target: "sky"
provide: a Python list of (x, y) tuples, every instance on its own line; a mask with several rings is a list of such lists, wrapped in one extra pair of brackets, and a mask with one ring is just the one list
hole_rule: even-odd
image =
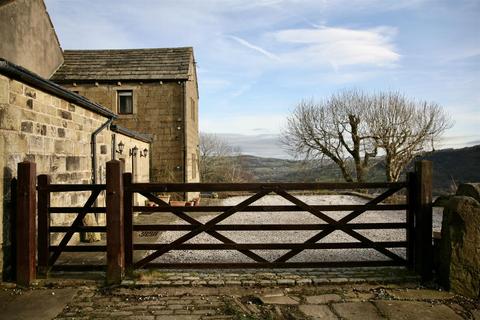
[(416, 0), (304, 0), (163, 0), (159, 1), (149, 0), (45, 0), (49, 12), (63, 49), (109, 49), (175, 47), (193, 46), (197, 66), (200, 98), (199, 103), (200, 131), (219, 134), (247, 154), (268, 157), (290, 157), (277, 141), (287, 118), (300, 100), (313, 98), (320, 100), (342, 90), (354, 88), (373, 93), (383, 90), (397, 90), (413, 98), (435, 102), (444, 107), (454, 123), (437, 147), (463, 147), (480, 143), (480, 0), (442, 1)]

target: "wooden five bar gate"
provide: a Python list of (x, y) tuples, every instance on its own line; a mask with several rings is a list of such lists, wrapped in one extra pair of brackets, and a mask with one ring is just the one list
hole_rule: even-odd
[[(421, 160), (415, 164), (415, 171), (407, 174), (407, 181), (391, 183), (234, 183), (223, 184), (201, 183), (184, 184), (164, 183), (133, 183), (131, 173), (122, 174), (122, 162), (114, 160), (107, 163), (107, 183), (94, 185), (78, 184), (51, 184), (49, 176), (40, 175), (36, 184), (35, 163), (19, 163), (17, 180), (13, 184), (16, 195), (17, 282), (28, 285), (36, 276), (36, 246), (38, 250), (38, 271), (43, 275), (56, 268), (61, 268), (56, 262), (62, 252), (107, 252), (106, 270), (108, 283), (119, 283), (125, 272), (140, 268), (173, 268), (178, 269), (197, 268), (302, 268), (376, 266), (403, 266), (414, 269), (427, 281), (432, 275), (432, 227), (431, 162)], [(234, 206), (208, 206), (174, 207), (157, 197), (158, 193), (206, 192), (249, 192), (249, 197)], [(378, 196), (361, 205), (309, 205), (291, 192), (293, 191), (344, 190), (385, 189)], [(195, 263), (172, 263), (158, 262), (164, 254), (175, 250), (235, 250), (249, 258), (251, 262)], [(222, 224), (228, 217), (245, 212), (307, 212), (319, 219), (317, 224)], [(305, 250), (316, 249), (366, 249), (374, 249), (388, 259), (363, 261), (319, 261), (295, 262), (289, 261)], [(226, 235), (228, 231), (294, 231), (298, 230), (316, 231), (315, 235), (300, 243), (236, 243)], [(370, 210), (381, 211), (405, 210), (405, 222), (352, 223), (353, 220)], [(53, 192), (91, 192), (83, 207), (51, 207), (50, 199)], [(185, 233), (170, 243), (134, 243), (134, 232), (153, 232), (185, 231)], [(135, 212), (162, 214), (171, 214), (188, 224), (133, 224)], [(361, 234), (358, 230), (376, 230), (381, 229), (404, 229), (405, 241), (374, 241)], [(106, 245), (68, 245), (72, 237), (77, 232), (106, 232)], [(82, 221), (88, 213), (106, 214), (106, 226), (83, 226)], [(255, 202), (268, 194), (275, 194), (288, 201), (291, 205), (255, 205)], [(77, 215), (70, 226), (51, 226), (51, 214), (73, 214)], [(341, 231), (356, 240), (355, 242), (319, 242), (335, 231)], [(267, 260), (253, 250), (287, 250), (279, 258)], [(158, 206), (134, 206), (134, 194), (142, 195)], [(189, 243), (203, 232), (219, 241), (215, 243)], [(401, 204), (385, 204), (385, 200), (400, 192), (406, 195), (406, 201)], [(207, 213), (218, 212), (215, 216), (203, 224), (191, 213)], [(51, 233), (63, 233), (63, 237), (57, 246), (50, 243)], [(105, 190), (106, 207), (93, 206), (99, 196)], [(337, 220), (325, 213), (333, 211), (351, 212)], [(141, 258), (134, 261), (135, 250), (148, 251)], [(396, 253), (391, 248), (405, 248), (405, 257)], [(38, 229), (38, 240), (35, 246), (35, 233)], [(38, 211), (38, 225), (36, 229), (35, 218)], [(96, 266), (74, 266), (83, 269)], [(38, 203), (34, 201), (38, 191)]]

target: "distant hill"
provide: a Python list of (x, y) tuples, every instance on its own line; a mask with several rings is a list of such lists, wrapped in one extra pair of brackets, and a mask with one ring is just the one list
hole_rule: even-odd
[(436, 151), (422, 158), (433, 161), (433, 182), (435, 190), (440, 193), (447, 193), (452, 191), (452, 185), (467, 182), (480, 182), (480, 145), (459, 149), (445, 149)]
[[(310, 162), (295, 160), (290, 160), (271, 158), (265, 158), (247, 155), (240, 155), (239, 159), (243, 166), (249, 174), (255, 181), (270, 182), (296, 182), (341, 181), (343, 180), (339, 171), (334, 164), (327, 164), (321, 165), (317, 162)], [(433, 161), (433, 166), (434, 174), (433, 179), (435, 194), (447, 193), (451, 192), (453, 185), (465, 182), (480, 182), (480, 145), (458, 149), (444, 149), (429, 153), (419, 158)], [(369, 172), (369, 181), (385, 181), (384, 166), (381, 157)]]

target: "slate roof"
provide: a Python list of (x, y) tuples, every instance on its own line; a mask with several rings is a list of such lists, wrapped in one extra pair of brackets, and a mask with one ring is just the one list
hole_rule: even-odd
[(100, 81), (151, 80), (184, 80), (188, 79), (188, 71), (190, 62), (193, 61), (193, 47), (183, 47), (181, 48), (134, 49), (110, 50), (64, 50), (64, 62), (51, 78), (52, 81), (59, 82), (82, 81)]

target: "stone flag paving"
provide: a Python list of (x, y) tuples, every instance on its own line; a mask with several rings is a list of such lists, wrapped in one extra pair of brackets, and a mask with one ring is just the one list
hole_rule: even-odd
[(413, 286), (359, 284), (361, 285), (319, 286), (294, 286), (286, 288), (273, 287), (269, 288), (243, 287), (180, 287), (176, 288), (142, 287), (128, 287), (100, 290), (87, 287), (81, 289), (75, 301), (67, 305), (63, 311), (56, 319), (93, 318), (161, 319), (336, 319), (472, 319), (478, 318), (478, 302), (468, 300), (450, 293), (431, 289), (420, 289)]
[(76, 296), (55, 319), (97, 319), (106, 318), (166, 320), (171, 319), (184, 320), (203, 319), (416, 319), (436, 320), (441, 319), (480, 319), (479, 306), (478, 301), (469, 300), (451, 293), (432, 289), (419, 288), (414, 285), (377, 285), (369, 284), (349, 285), (340, 285), (273, 287), (175, 287), (164, 288), (155, 286), (137, 287), (128, 286), (112, 288), (81, 287)]
[(480, 320), (479, 302), (436, 289), (419, 287), (417, 283), (390, 284), (352, 283), (313, 285), (270, 286), (190, 286), (126, 285), (115, 287), (104, 287), (94, 282), (57, 281), (55, 285), (44, 283), (33, 289), (22, 289), (3, 286), (0, 297), (0, 319), (139, 319), (154, 320), (259, 319), (397, 319), (469, 319)]
[(18, 288), (13, 284), (0, 283), (0, 319), (44, 320), (53, 319), (128, 319), (174, 320), (239, 319), (249, 320), (259, 319), (404, 319), (467, 319), (480, 320), (480, 303), (436, 288), (420, 287), (418, 277), (404, 268), (326, 268), (328, 269), (272, 270), (199, 271), (183, 272), (161, 271), (139, 271), (119, 286), (104, 287), (104, 273), (75, 274), (71, 273), (51, 273), (48, 279), (39, 280), (35, 287), (28, 289)]

